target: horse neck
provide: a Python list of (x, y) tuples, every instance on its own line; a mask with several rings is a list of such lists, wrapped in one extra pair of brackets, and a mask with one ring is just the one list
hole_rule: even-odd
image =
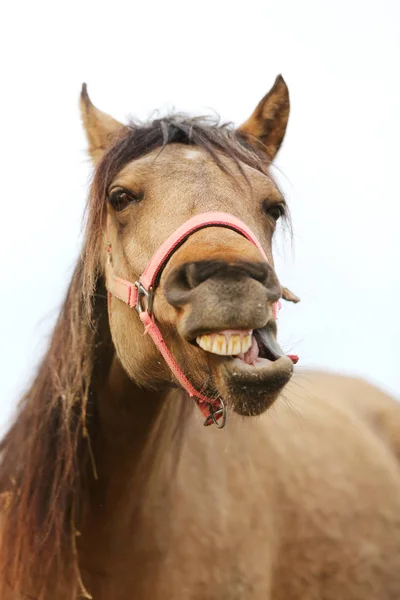
[(125, 373), (117, 357), (114, 355), (107, 379), (99, 391), (97, 400), (98, 420), (98, 429), (95, 436), (97, 468), (100, 487), (102, 480), (108, 488), (113, 487), (113, 493), (118, 493), (117, 490), (121, 485), (125, 486), (129, 478), (136, 477), (143, 468), (153, 471), (160, 455), (174, 443), (170, 429), (172, 407), (170, 400), (170, 392), (154, 392), (139, 388)]
[[(82, 568), (92, 571), (104, 568), (105, 563), (110, 570), (114, 562), (120, 567), (120, 562), (128, 555), (134, 555), (135, 539), (143, 538), (144, 523), (154, 522), (148, 515), (154, 510), (162, 512), (166, 506), (162, 504), (171, 501), (174, 487), (173, 483), (183, 442), (185, 424), (193, 412), (193, 406), (180, 391), (151, 392), (139, 388), (124, 372), (118, 358), (114, 356), (106, 379), (97, 392), (98, 421), (96, 430), (92, 435), (93, 451), (97, 476), (90, 490), (89, 509), (83, 524), (81, 543)], [(110, 548), (118, 547), (114, 557), (110, 555)], [(145, 536), (153, 533), (146, 528)]]

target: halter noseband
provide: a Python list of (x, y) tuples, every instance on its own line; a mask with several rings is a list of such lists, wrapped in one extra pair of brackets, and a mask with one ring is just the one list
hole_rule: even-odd
[[(257, 247), (265, 261), (269, 261), (256, 235), (239, 219), (230, 214), (221, 212), (206, 212), (198, 215), (188, 220), (175, 230), (159, 248), (153, 256), (139, 279), (133, 283), (115, 275), (112, 263), (111, 244), (109, 240), (107, 246), (108, 257), (106, 271), (106, 284), (108, 292), (130, 306), (136, 309), (145, 328), (145, 332), (149, 334), (158, 349), (175, 377), (190, 396), (194, 397), (205, 419), (204, 425), (208, 426), (214, 423), (218, 428), (222, 428), (226, 421), (226, 408), (222, 398), (213, 399), (203, 395), (196, 390), (184, 374), (170, 352), (155, 321), (153, 311), (154, 296), (163, 270), (174, 252), (195, 232), (204, 228), (214, 226), (227, 228), (236, 231), (242, 235)], [(281, 303), (277, 302), (273, 305), (275, 318)], [(291, 356), (292, 361), (297, 363), (297, 357)], [(108, 229), (109, 230), (110, 219), (108, 215)]]

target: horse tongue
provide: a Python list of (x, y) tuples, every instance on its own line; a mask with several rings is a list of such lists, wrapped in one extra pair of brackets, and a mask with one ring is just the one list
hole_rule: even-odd
[(239, 354), (235, 356), (248, 364), (254, 364), (259, 354), (259, 348), (256, 340), (253, 334), (252, 339), (252, 344), (248, 351), (245, 353), (239, 353)]
[(260, 342), (263, 348), (267, 350), (269, 355), (268, 358), (274, 360), (276, 360), (284, 355), (282, 350), (277, 341), (271, 328), (266, 327), (266, 328), (259, 330)]

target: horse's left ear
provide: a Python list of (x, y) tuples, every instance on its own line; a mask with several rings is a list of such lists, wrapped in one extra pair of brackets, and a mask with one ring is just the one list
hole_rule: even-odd
[(88, 140), (88, 151), (94, 163), (98, 162), (106, 149), (113, 141), (117, 135), (121, 133), (125, 126), (93, 105), (89, 97), (86, 84), (84, 83), (81, 90), (80, 103), (81, 115), (83, 124)]
[(265, 150), (270, 160), (274, 159), (281, 145), (285, 135), (290, 109), (289, 90), (283, 78), (280, 74), (276, 79), (272, 88), (266, 96), (260, 102), (251, 116), (238, 130), (238, 132), (248, 138), (249, 143), (260, 142), (259, 147)]

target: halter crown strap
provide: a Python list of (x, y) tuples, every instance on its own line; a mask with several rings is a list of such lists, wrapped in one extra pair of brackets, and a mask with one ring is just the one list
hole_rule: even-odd
[[(221, 428), (225, 423), (226, 413), (222, 399), (213, 399), (203, 395), (194, 388), (182, 371), (170, 352), (156, 323), (152, 313), (154, 296), (163, 270), (172, 255), (186, 240), (191, 234), (206, 227), (217, 226), (231, 229), (241, 234), (257, 247), (265, 261), (269, 262), (266, 254), (254, 233), (239, 219), (230, 214), (221, 212), (207, 212), (195, 216), (176, 229), (158, 249), (153, 256), (137, 282), (133, 283), (115, 275), (112, 263), (111, 246), (109, 242), (107, 247), (108, 255), (106, 274), (106, 283), (108, 292), (131, 307), (135, 307), (145, 328), (145, 332), (149, 334), (176, 378), (189, 395), (195, 398), (200, 410), (206, 418), (204, 425), (216, 424)], [(274, 303), (274, 310), (275, 318), (280, 307), (280, 303)], [(107, 226), (109, 230), (109, 216)], [(217, 423), (221, 418), (221, 424)]]

